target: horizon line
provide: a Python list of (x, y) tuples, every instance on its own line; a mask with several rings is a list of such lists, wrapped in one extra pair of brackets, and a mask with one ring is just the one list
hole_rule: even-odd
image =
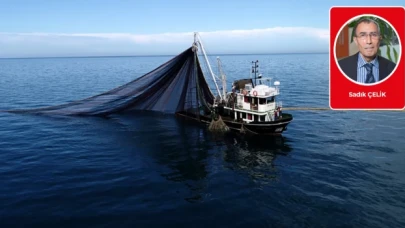
[[(180, 53), (178, 54), (163, 54), (141, 55), (97, 55), (91, 56), (93, 55), (85, 56), (47, 56), (39, 57), (41, 56), (33, 57), (0, 57), (0, 59), (37, 59), (58, 58), (108, 58), (129, 57), (170, 57), (179, 55)], [(290, 53), (245, 53), (223, 54), (225, 53), (219, 54), (207, 54), (207, 56), (220, 56), (241, 55), (284, 55), (305, 54), (329, 54), (329, 52), (292, 52)]]

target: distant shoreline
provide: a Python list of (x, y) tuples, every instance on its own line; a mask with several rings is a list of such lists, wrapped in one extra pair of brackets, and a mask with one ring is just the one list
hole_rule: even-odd
[[(112, 58), (133, 57), (172, 57), (178, 55), (176, 54), (167, 54), (163, 55), (115, 55), (107, 56), (109, 55), (95, 56), (58, 56), (38, 57), (0, 57), (0, 59), (39, 59), (60, 58)], [(327, 52), (314, 52), (312, 53), (263, 53), (243, 54), (208, 54), (208, 56), (226, 56), (245, 55), (298, 55), (319, 54), (330, 54)]]

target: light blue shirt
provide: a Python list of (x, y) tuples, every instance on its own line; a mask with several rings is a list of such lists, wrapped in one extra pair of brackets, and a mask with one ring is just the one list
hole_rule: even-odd
[[(366, 82), (367, 70), (364, 65), (368, 63), (368, 62), (363, 59), (360, 53), (358, 55), (357, 75), (357, 82), (361, 83), (365, 83)], [(380, 81), (379, 80), (379, 69), (378, 56), (369, 63), (371, 63), (373, 64), (372, 73), (376, 82)]]

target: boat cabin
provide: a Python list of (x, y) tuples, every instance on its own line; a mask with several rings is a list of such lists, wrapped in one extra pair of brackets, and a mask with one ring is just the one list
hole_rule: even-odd
[(235, 121), (241, 121), (249, 123), (252, 122), (263, 122), (274, 121), (281, 117), (281, 102), (276, 102), (276, 96), (279, 95), (279, 90), (278, 88), (279, 82), (275, 81), (275, 87), (273, 87), (263, 84), (259, 81), (260, 85), (253, 86), (253, 82), (252, 79), (242, 79), (234, 82), (232, 92), (228, 93), (228, 97), (232, 97), (231, 101), (225, 108), (229, 115), (234, 116)]

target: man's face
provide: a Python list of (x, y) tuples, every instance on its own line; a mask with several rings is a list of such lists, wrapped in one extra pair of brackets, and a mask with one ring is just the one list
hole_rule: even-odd
[(378, 29), (376, 24), (372, 22), (369, 23), (363, 22), (357, 26), (356, 33), (354, 39), (355, 42), (358, 47), (359, 50), (363, 57), (368, 61), (374, 59), (377, 54), (379, 48), (381, 37), (380, 39), (380, 34), (378, 33)]

